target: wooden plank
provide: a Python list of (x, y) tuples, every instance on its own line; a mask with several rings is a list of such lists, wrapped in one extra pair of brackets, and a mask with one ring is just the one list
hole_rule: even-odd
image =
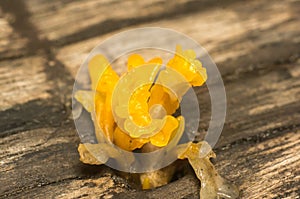
[[(272, 3), (261, 1), (250, 1), (246, 3), (237, 1), (227, 1), (223, 3), (216, 1), (206, 2), (180, 1), (172, 3), (164, 3), (158, 0), (151, 6), (146, 2), (123, 2), (119, 5), (114, 2), (84, 1), (68, 2), (28, 0), (24, 3), (11, 0), (0, 4), (2, 9), (0, 22), (0, 42), (1, 90), (4, 89), (0, 101), (1, 108), (0, 137), (0, 197), (17, 198), (23, 197), (36, 198), (42, 197), (77, 198), (84, 197), (147, 198), (164, 198), (173, 197), (198, 198), (198, 183), (194, 176), (187, 176), (173, 183), (152, 191), (137, 191), (110, 169), (105, 166), (86, 166), (79, 162), (76, 148), (79, 140), (71, 121), (70, 108), (70, 95), (74, 76), (80, 64), (89, 51), (100, 41), (121, 30), (126, 30), (133, 27), (158, 26), (173, 28), (189, 35), (207, 48), (217, 62), (223, 77), (227, 92), (228, 106), (227, 122), (217, 150), (217, 168), (223, 176), (239, 185), (242, 192), (242, 198), (296, 198), (299, 193), (299, 154), (299, 130), (300, 105), (299, 58), (299, 1), (276, 1)], [(202, 129), (207, 129), (210, 112), (207, 92), (204, 88), (198, 91), (201, 96)], [(122, 7), (124, 11), (110, 12), (117, 7)], [(18, 10), (13, 6), (18, 4)], [(10, 45), (17, 40), (16, 45)]]
[[(250, 143), (241, 142), (236, 145), (229, 146), (232, 149), (227, 149), (220, 151), (216, 162), (218, 169), (226, 175), (226, 172), (229, 172), (230, 179), (238, 184), (242, 192), (242, 198), (299, 198), (300, 188), (299, 184), (300, 180), (299, 176), (300, 172), (299, 163), (300, 165), (300, 156), (297, 152), (300, 148), (300, 131), (285, 133), (287, 134), (269, 139), (265, 139), (259, 136)], [(226, 159), (235, 160), (228, 163), (226, 163)]]
[[(114, 174), (105, 166), (85, 166), (79, 162), (76, 147), (76, 142), (77, 138), (73, 136), (74, 132), (72, 128), (59, 130), (49, 129), (39, 129), (22, 133), (5, 138), (1, 140), (1, 145), (5, 151), (1, 150), (1, 172), (6, 172), (6, 176), (0, 175), (1, 189), (1, 196), (22, 197), (38, 197), (45, 193), (50, 197), (68, 198), (73, 197), (95, 197), (100, 195), (105, 196), (113, 195), (116, 198), (135, 198), (139, 196), (151, 198), (163, 198), (170, 194), (175, 196), (197, 198), (197, 193), (199, 185), (195, 177), (187, 176), (175, 182), (160, 188), (153, 191), (137, 191), (128, 186), (128, 182), (121, 179)], [(242, 194), (240, 198), (269, 198), (296, 197), (300, 190), (299, 183), (299, 174), (300, 170), (297, 166), (300, 162), (300, 155), (296, 153), (300, 148), (299, 131), (287, 133), (281, 136), (267, 138), (262, 134), (259, 139), (259, 143), (254, 139), (251, 141), (239, 141), (232, 145), (218, 149), (217, 154), (216, 167), (223, 176), (239, 185)], [(22, 181), (18, 180), (22, 175)]]
[(17, 104), (22, 104), (30, 101), (36, 99), (45, 99), (49, 97), (49, 93), (46, 91), (51, 89), (51, 85), (50, 82), (47, 82), (47, 77), (44, 71), (44, 67), (45, 61), (43, 58), (36, 56), (13, 60), (9, 60), (0, 62), (0, 86), (1, 90), (0, 97), (0, 110), (8, 109), (12, 107)]
[[(94, 1), (56, 2), (29, 0), (31, 1), (26, 1), (26, 6), (30, 12), (35, 13), (32, 18), (33, 23), (37, 25), (42, 37), (45, 37), (49, 40), (61, 45), (80, 41), (84, 39), (113, 31), (132, 24), (143, 23), (150, 20), (158, 19), (171, 13), (175, 16), (175, 9), (179, 7), (184, 7), (189, 1), (186, 0), (167, 2), (160, 0), (156, 0), (149, 2), (145, 1), (141, 2), (129, 1), (122, 1), (118, 2), (114, 1)], [(85, 11), (89, 9), (89, 13)]]
[[(282, 1), (279, 1), (275, 4), (270, 5), (266, 2), (258, 1), (252, 1), (247, 4), (236, 2), (230, 5), (216, 4), (223, 8), (214, 7), (201, 10), (198, 5), (199, 12), (191, 13), (181, 16), (164, 18), (157, 22), (147, 22), (141, 25), (136, 25), (121, 29), (126, 30), (133, 28), (149, 26), (171, 28), (187, 35), (194, 39), (207, 49), (217, 63), (223, 75), (229, 77), (237, 73), (236, 66), (229, 60), (235, 60), (240, 56), (238, 73), (247, 72), (251, 61), (253, 71), (256, 64), (265, 59), (269, 59), (270, 46), (275, 47), (280, 42), (285, 41), (281, 45), (285, 45), (293, 44), (292, 51), (285, 51), (278, 48), (279, 52), (276, 51), (272, 52), (284, 57), (292, 56), (289, 54), (297, 53), (297, 43), (299, 43), (299, 31), (296, 24), (299, 17), (293, 12), (289, 10), (292, 5)], [(59, 58), (74, 74), (84, 58), (96, 45), (113, 34), (118, 33), (119, 30), (103, 35), (97, 35), (87, 40), (60, 48), (57, 53)], [(264, 9), (255, 10), (257, 11), (251, 14), (251, 18), (245, 16), (248, 10), (254, 9), (251, 7), (259, 7)], [(253, 59), (253, 55), (248, 52), (254, 52), (259, 49), (265, 53), (256, 53), (259, 59)], [(273, 17), (262, 19), (265, 14)], [(288, 37), (293, 38), (293, 41), (286, 41)], [(288, 10), (283, 13), (282, 10)], [(241, 62), (246, 59), (244, 63)], [(268, 61), (274, 61), (273, 59)]]
[(23, 56), (25, 54), (24, 50), (26, 49), (24, 47), (27, 43), (27, 39), (21, 37), (16, 33), (10, 25), (8, 21), (13, 20), (13, 16), (9, 15), (5, 17), (3, 13), (0, 12), (0, 60), (6, 59), (10, 58)]

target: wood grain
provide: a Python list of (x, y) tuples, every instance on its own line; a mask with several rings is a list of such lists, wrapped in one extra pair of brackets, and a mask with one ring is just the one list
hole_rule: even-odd
[(0, 98), (0, 110), (4, 110), (12, 107), (17, 104), (22, 104), (35, 99), (46, 99), (50, 94), (46, 92), (52, 87), (51, 82), (47, 82), (47, 77), (44, 71), (44, 66), (45, 62), (44, 58), (36, 56), (31, 57), (21, 58), (19, 59), (2, 61), (0, 71), (0, 85), (1, 89)]
[[(192, 173), (165, 186), (149, 191), (136, 190), (128, 181), (122, 178), (113, 170), (105, 166), (90, 166), (80, 163), (76, 147), (80, 141), (72, 122), (71, 109), (71, 95), (74, 78), (80, 65), (92, 48), (103, 40), (120, 31), (137, 27), (152, 26), (172, 28), (188, 35), (205, 47), (215, 60), (222, 75), (226, 90), (228, 103), (226, 123), (216, 149), (217, 154), (216, 167), (223, 176), (240, 186), (241, 198), (297, 198), (300, 194), (299, 145), (300, 113), (300, 58), (299, 1), (291, 0), (269, 2), (265, 1), (192, 1), (184, 0), (165, 2), (160, 0), (150, 1), (72, 1), (2, 0), (0, 4), (0, 126), (0, 198), (88, 198), (198, 198), (199, 183)], [(210, 117), (210, 104), (207, 88), (198, 89), (202, 119), (200, 125), (202, 131), (207, 130)]]

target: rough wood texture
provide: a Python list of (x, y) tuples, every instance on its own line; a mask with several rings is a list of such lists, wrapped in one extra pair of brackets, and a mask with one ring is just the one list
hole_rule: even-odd
[[(300, 100), (300, 31), (299, 24), (300, 2), (296, 0), (276, 1), (189, 1), (130, 1), (118, 2), (109, 0), (103, 1), (91, 1), (1, 0), (0, 5), (0, 143), (0, 198), (39, 198), (43, 197), (70, 198), (100, 197), (107, 198), (198, 198), (199, 184), (193, 175), (188, 175), (163, 187), (149, 191), (135, 190), (130, 184), (111, 169), (104, 166), (89, 166), (81, 164), (78, 159), (77, 146), (80, 142), (72, 122), (70, 98), (75, 74), (82, 61), (93, 47), (113, 34), (131, 28), (147, 26), (158, 26), (172, 28), (191, 36), (209, 51), (221, 71), (227, 93), (228, 109), (225, 127), (216, 149), (217, 154), (216, 167), (223, 176), (239, 185), (241, 192), (241, 198), (299, 198), (300, 190), (300, 158), (299, 154)], [(206, 88), (198, 90), (202, 100), (201, 109), (202, 120), (200, 124), (203, 130), (207, 129), (210, 116), (210, 104)]]

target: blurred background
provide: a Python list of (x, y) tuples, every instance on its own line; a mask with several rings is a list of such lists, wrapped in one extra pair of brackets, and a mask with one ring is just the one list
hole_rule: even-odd
[[(151, 1), (117, 1), (113, 0), (93, 1), (78, 1), (64, 0), (60, 1), (34, 0), (0, 0), (0, 166), (0, 198), (15, 198), (24, 197), (37, 198), (45, 196), (63, 198), (97, 197), (132, 198), (150, 197), (181, 198), (186, 197), (197, 198), (199, 185), (194, 176), (188, 176), (159, 189), (147, 192), (132, 189), (126, 181), (106, 166), (92, 166), (82, 165), (78, 159), (77, 146), (80, 142), (73, 124), (71, 112), (71, 93), (77, 70), (92, 49), (102, 41), (121, 31), (148, 26), (170, 28), (185, 34), (199, 42), (210, 54), (220, 70), (227, 93), (227, 116), (222, 135), (215, 149), (217, 153), (216, 167), (223, 176), (239, 185), (241, 192), (241, 198), (298, 198), (300, 193), (299, 181), (300, 177), (299, 137), (300, 119), (300, 30), (299, 26), (300, 0), (270, 1), (205, 0), (199, 1), (186, 0), (170, 1), (155, 0)], [(200, 124), (201, 128), (205, 131), (208, 123)], [(209, 109), (204, 105), (200, 111)]]

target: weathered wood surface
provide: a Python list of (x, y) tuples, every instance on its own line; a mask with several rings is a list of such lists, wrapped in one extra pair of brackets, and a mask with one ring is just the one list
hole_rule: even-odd
[[(70, 96), (75, 75), (78, 68), (91, 49), (100, 42), (117, 32), (137, 27), (156, 26), (172, 28), (192, 37), (208, 50), (217, 64), (222, 75), (227, 92), (228, 110), (225, 127), (216, 149), (217, 155), (216, 166), (222, 175), (239, 185), (243, 198), (299, 198), (300, 190), (300, 145), (299, 141), (300, 125), (300, 31), (299, 24), (300, 2), (295, 0), (287, 1), (186, 1), (126, 1), (122, 2), (110, 1), (50, 1), (30, 0), (26, 1), (2, 0), (0, 4), (0, 126), (0, 198), (53, 198), (108, 197), (125, 198), (197, 198), (199, 184), (193, 175), (188, 175), (170, 184), (152, 191), (143, 191), (135, 190), (111, 169), (104, 166), (87, 166), (79, 162), (77, 148), (79, 140), (72, 121)], [(207, 130), (210, 113), (207, 92), (204, 88), (198, 91), (202, 98), (201, 111), (202, 118), (201, 127)]]

